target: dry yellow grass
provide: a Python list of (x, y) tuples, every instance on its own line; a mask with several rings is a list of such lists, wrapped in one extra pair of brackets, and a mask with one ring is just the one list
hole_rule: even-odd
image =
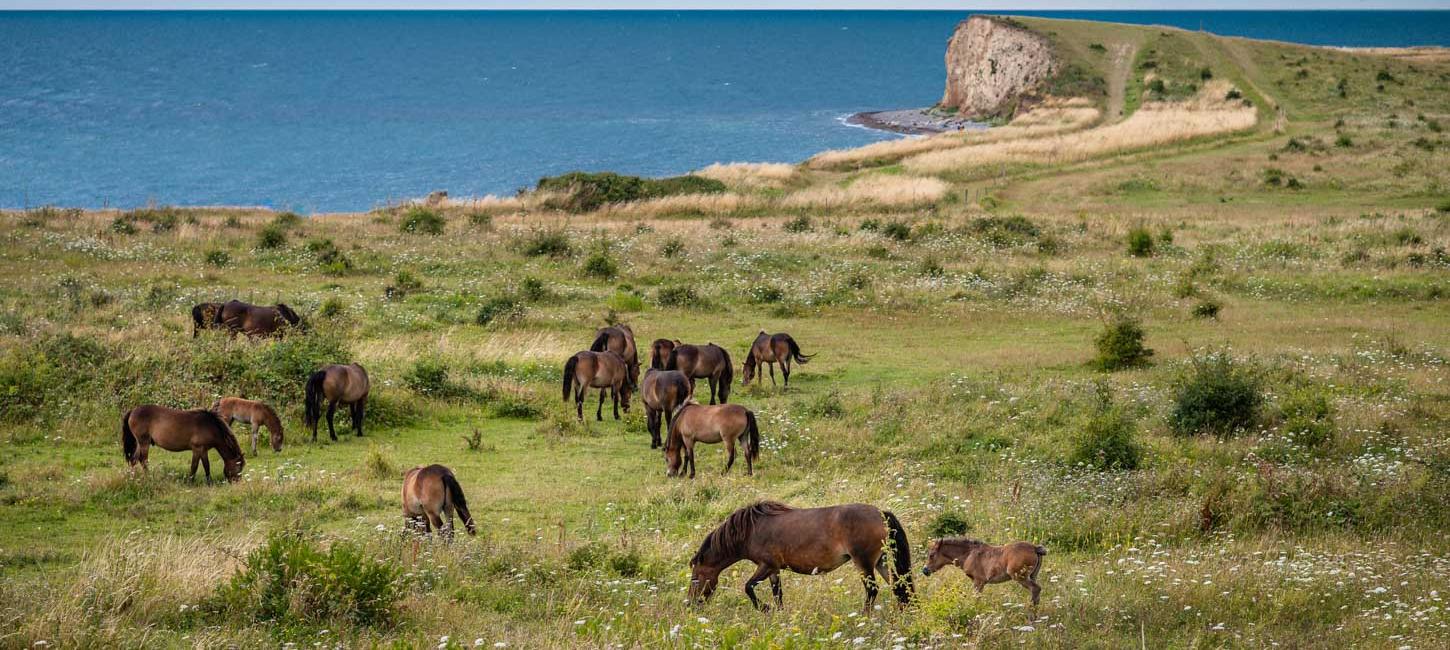
[(1008, 162), (1056, 163), (1073, 162), (1101, 155), (1251, 128), (1256, 122), (1256, 110), (1236, 102), (1227, 103), (1217, 99), (1224, 96), (1224, 86), (1210, 83), (1191, 101), (1176, 103), (1148, 103), (1122, 122), (1083, 131), (967, 146), (915, 155), (903, 161), (906, 169), (918, 173), (935, 174), (988, 164)]
[(876, 174), (857, 179), (844, 188), (834, 185), (819, 185), (786, 196), (782, 201), (782, 206), (791, 207), (839, 208), (866, 204), (889, 207), (905, 207), (934, 202), (943, 197), (949, 188), (948, 184), (936, 178)]
[(784, 163), (751, 163), (733, 162), (727, 164), (715, 163), (693, 173), (696, 175), (717, 180), (732, 188), (751, 189), (781, 187), (793, 180), (799, 172), (795, 165)]
[(863, 164), (897, 160), (922, 153), (959, 148), (965, 146), (1035, 137), (1078, 130), (1096, 122), (1100, 117), (1100, 111), (1084, 100), (1066, 100), (1036, 108), (1018, 117), (1006, 125), (981, 131), (962, 133), (949, 133), (884, 141), (846, 150), (831, 150), (818, 154), (807, 161), (807, 165), (816, 169), (835, 169), (859, 167)]
[(760, 199), (733, 193), (721, 193), (717, 194), (693, 194), (677, 195), (604, 206), (596, 213), (603, 216), (662, 217), (685, 214), (700, 214), (704, 215), (727, 214), (740, 209), (752, 207), (761, 203)]

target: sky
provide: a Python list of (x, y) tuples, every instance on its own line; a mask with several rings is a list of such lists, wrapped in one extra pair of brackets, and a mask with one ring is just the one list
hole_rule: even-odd
[(0, 0), (0, 9), (437, 9), (883, 9), (1012, 10), (1115, 9), (1133, 10), (1204, 9), (1238, 10), (1295, 9), (1450, 9), (1450, 0), (1129, 0), (1113, 2), (1102, 0), (786, 0), (544, 0), (313, 0)]

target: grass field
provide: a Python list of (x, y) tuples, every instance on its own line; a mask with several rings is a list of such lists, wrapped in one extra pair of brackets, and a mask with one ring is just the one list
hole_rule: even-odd
[[(1001, 143), (887, 146), (803, 165), (720, 165), (701, 171), (725, 192), (652, 197), (573, 214), (547, 194), (294, 219), (264, 211), (166, 208), (85, 212), (50, 208), (0, 214), (0, 588), (0, 647), (456, 646), (461, 647), (1445, 647), (1450, 635), (1450, 188), (1450, 155), (1439, 124), (1450, 119), (1450, 69), (1443, 59), (1366, 55), (1167, 31), (1028, 19), (1078, 57), (1133, 51), (1122, 120), (1004, 131), (1007, 143), (1121, 128), (1144, 111), (1189, 110), (1184, 97), (1155, 97), (1146, 74), (1199, 85), (1206, 65), (1259, 109), (1253, 125), (1186, 137), (992, 165), (913, 169), (910, 157)], [(861, 584), (848, 566), (826, 576), (784, 576), (785, 610), (757, 614), (741, 591), (748, 565), (726, 571), (716, 598), (699, 609), (684, 604), (689, 559), (705, 534), (734, 509), (768, 497), (803, 507), (865, 501), (898, 514), (920, 567), (930, 538), (952, 530), (997, 543), (1021, 539), (1047, 546), (1039, 609), (1011, 582), (975, 594), (959, 570), (916, 579), (918, 602), (860, 615)], [(660, 336), (725, 345), (738, 365), (758, 330), (790, 332), (815, 359), (795, 371), (791, 388), (737, 387), (731, 398), (759, 414), (765, 443), (755, 476), (721, 475), (723, 451), (704, 447), (696, 480), (667, 479), (661, 454), (650, 451), (639, 401), (623, 421), (576, 423), (559, 397), (560, 364), (608, 322), (630, 322), (642, 347)], [(238, 484), (187, 483), (187, 455), (153, 452), (149, 477), (129, 474), (118, 441), (120, 415), (142, 402), (202, 408), (224, 394), (267, 400), (283, 415), (286, 447), (251, 456)], [(479, 536), (417, 542), (403, 535), (398, 493), (404, 469), (437, 461), (455, 469), (479, 524)], [(302, 426), (302, 381), (318, 364), (362, 362), (375, 381), (367, 436), (312, 442)], [(312, 331), (265, 342), (191, 333), (191, 305), (230, 297), (295, 306)], [(1110, 336), (1137, 323), (1150, 356)], [(1108, 58), (1083, 68), (1108, 75)]]

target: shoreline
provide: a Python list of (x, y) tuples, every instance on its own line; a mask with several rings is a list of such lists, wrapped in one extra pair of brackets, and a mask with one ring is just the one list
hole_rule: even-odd
[(991, 125), (954, 115), (938, 113), (929, 108), (918, 108), (863, 112), (852, 114), (846, 118), (845, 123), (873, 129), (908, 135), (923, 135), (973, 130), (984, 130)]

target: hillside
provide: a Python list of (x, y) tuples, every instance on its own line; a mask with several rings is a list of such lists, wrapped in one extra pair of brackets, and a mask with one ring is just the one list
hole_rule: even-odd
[[(1351, 52), (1148, 27), (1011, 17), (1046, 41), (1061, 63), (1042, 96), (989, 131), (894, 140), (792, 163), (724, 163), (665, 180), (606, 173), (556, 176), (517, 196), (439, 199), (338, 216), (164, 207), (82, 212), (58, 207), (0, 213), (0, 218), (0, 647), (872, 647), (1443, 647), (1450, 643), (1450, 442), (1450, 142), (1450, 61), (1434, 51)], [(701, 444), (696, 479), (667, 478), (664, 457), (650, 447), (639, 396), (623, 419), (578, 422), (560, 394), (561, 367), (608, 323), (631, 324), (643, 357), (657, 337), (723, 345), (734, 359), (734, 402), (756, 413), (764, 439), (753, 477), (726, 467), (721, 446)], [(764, 498), (806, 507), (863, 501), (894, 512), (907, 530), (918, 600), (898, 610), (888, 592), (863, 616), (861, 580), (849, 565), (823, 576), (784, 575), (784, 609), (760, 614), (742, 593), (749, 562), (725, 570), (713, 601), (686, 605), (691, 559), (707, 533), (738, 508)], [(229, 394), (268, 401), (286, 428), (283, 451), (249, 452), (239, 483), (187, 482), (191, 455), (152, 449), (149, 476), (128, 472), (120, 440), (121, 414), (144, 402), (200, 409)], [(978, 592), (957, 568), (922, 577), (930, 539), (951, 534), (1045, 545), (1039, 608), (1011, 581)], [(398, 496), (403, 470), (436, 462), (453, 467), (480, 531), (450, 543), (405, 535)], [(338, 419), (339, 442), (304, 427), (303, 382), (320, 365), (357, 361), (373, 379), (364, 438)], [(309, 329), (262, 341), (193, 328), (192, 305), (231, 298), (293, 306)], [(789, 387), (739, 382), (746, 349), (760, 331), (789, 332), (812, 359), (795, 367)]]

